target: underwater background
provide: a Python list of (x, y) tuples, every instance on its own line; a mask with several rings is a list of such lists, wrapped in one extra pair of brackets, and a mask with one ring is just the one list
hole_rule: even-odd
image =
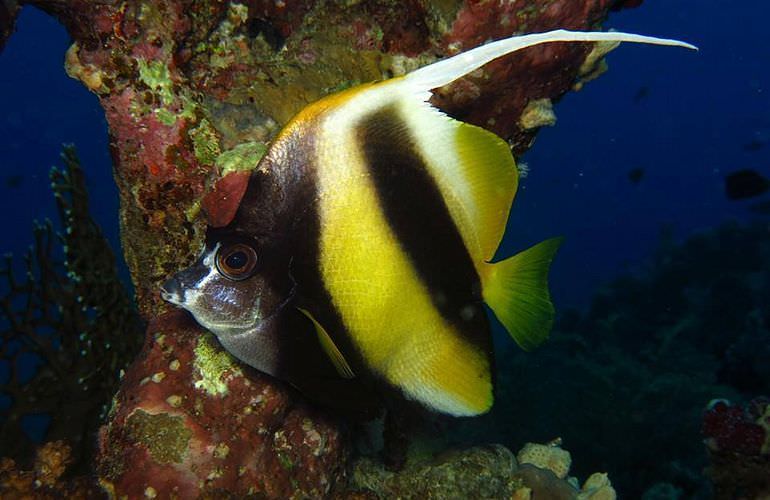
[[(551, 236), (563, 235), (566, 240), (552, 267), (550, 282), (558, 317), (552, 340), (534, 353), (522, 353), (497, 330), (498, 394), (494, 411), (485, 417), (446, 424), (453, 443), (497, 442), (517, 450), (527, 441), (546, 442), (559, 437), (572, 455), (574, 473), (582, 477), (593, 471), (607, 471), (622, 498), (707, 498), (714, 493), (702, 471), (709, 465), (702, 430), (704, 412), (712, 399), (723, 398), (738, 406), (770, 392), (770, 192), (733, 200), (726, 191), (726, 177), (746, 168), (760, 174), (751, 184), (761, 193), (762, 176), (770, 177), (770, 48), (762, 22), (770, 12), (767, 2), (647, 0), (638, 8), (612, 13), (603, 28), (685, 40), (699, 46), (699, 53), (626, 45), (608, 55), (609, 71), (577, 92), (571, 92), (555, 105), (557, 125), (541, 129), (533, 146), (518, 162), (526, 164), (500, 255), (509, 255)], [(85, 172), (93, 217), (119, 256), (118, 193), (113, 180), (105, 117), (96, 97), (64, 73), (62, 65), (70, 40), (64, 28), (50, 16), (28, 6), (18, 17), (17, 30), (0, 55), (0, 227), (5, 228), (0, 251), (22, 256), (32, 242), (32, 221), (57, 218), (48, 172), (59, 160), (63, 142), (75, 144)], [(42, 439), (44, 424), (31, 422), (26, 430)], [(130, 286), (126, 267), (121, 261), (120, 276)]]

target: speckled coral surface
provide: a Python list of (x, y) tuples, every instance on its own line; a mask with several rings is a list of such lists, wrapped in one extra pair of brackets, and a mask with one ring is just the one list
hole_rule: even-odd
[(180, 498), (192, 498), (224, 491), (236, 496), (253, 495), (275, 498), (315, 498), (323, 496), (344, 478), (345, 446), (335, 422), (307, 406), (296, 403), (290, 390), (239, 364), (218, 346), (214, 340), (180, 313), (172, 313), (152, 323), (149, 328), (151, 339), (143, 357), (127, 371), (123, 388), (116, 397), (111, 412), (111, 422), (102, 429), (100, 437), (100, 477), (104, 488), (118, 496), (141, 497), (149, 487), (162, 498), (177, 494)]

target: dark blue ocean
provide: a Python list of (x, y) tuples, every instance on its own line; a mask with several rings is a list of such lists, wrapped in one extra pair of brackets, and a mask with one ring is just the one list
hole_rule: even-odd
[[(562, 235), (566, 239), (552, 267), (550, 284), (557, 311), (576, 309), (585, 315), (599, 290), (620, 275), (645, 273), (664, 234), (678, 242), (731, 221), (762, 224), (770, 230), (770, 214), (749, 210), (750, 205), (770, 200), (770, 193), (745, 200), (729, 200), (725, 193), (725, 177), (732, 172), (750, 168), (770, 178), (770, 44), (764, 20), (770, 12), (770, 3), (754, 0), (741, 2), (722, 0), (646, 0), (641, 7), (612, 14), (603, 28), (684, 40), (699, 46), (699, 51), (624, 44), (608, 56), (609, 71), (579, 91), (569, 93), (554, 106), (558, 121), (554, 127), (541, 129), (533, 146), (520, 161), (527, 165), (528, 175), (522, 179), (500, 256), (506, 256), (552, 236)], [(58, 165), (62, 143), (75, 143), (86, 172), (94, 217), (119, 254), (118, 195), (113, 179), (105, 118), (95, 96), (65, 74), (62, 61), (70, 40), (63, 27), (42, 12), (28, 7), (21, 12), (15, 32), (0, 56), (0, 226), (4, 231), (0, 251), (21, 255), (32, 242), (32, 221), (57, 217), (47, 175), (51, 166)], [(570, 447), (569, 432), (555, 427), (552, 438), (561, 435), (576, 462), (583, 460), (590, 471), (612, 466), (612, 459)], [(704, 494), (681, 477), (680, 493)], [(626, 478), (631, 492), (639, 493), (647, 487)], [(623, 446), (618, 435), (608, 435), (608, 446)], [(761, 395), (738, 387), (743, 399)], [(677, 484), (678, 476), (673, 472), (662, 479)], [(726, 259), (741, 259), (743, 254), (726, 252)], [(703, 406), (722, 393), (703, 396)], [(558, 380), (559, 366), (550, 366), (549, 370)], [(718, 262), (711, 270), (717, 276), (723, 271)], [(585, 342), (603, 342), (592, 337)], [(551, 362), (541, 357), (535, 363)], [(513, 448), (522, 443), (507, 442)]]

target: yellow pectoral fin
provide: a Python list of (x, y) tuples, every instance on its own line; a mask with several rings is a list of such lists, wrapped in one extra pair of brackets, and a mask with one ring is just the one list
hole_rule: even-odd
[(549, 266), (563, 238), (553, 238), (542, 242), (514, 256), (497, 263), (485, 265), (482, 275), (483, 297), (498, 319), (517, 343), (525, 350), (530, 350), (536, 347), (548, 337), (554, 318), (554, 308), (550, 298), (547, 281)]
[(346, 379), (351, 379), (355, 377), (355, 374), (330, 336), (323, 327), (312, 315), (309, 311), (301, 308), (296, 308), (313, 322), (318, 339), (323, 349), (330, 359), (338, 373), (342, 377)]

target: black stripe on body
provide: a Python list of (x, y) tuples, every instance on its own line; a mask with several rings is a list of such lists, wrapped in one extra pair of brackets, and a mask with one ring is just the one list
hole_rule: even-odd
[[(373, 113), (365, 118), (357, 128), (356, 135), (383, 211), (389, 224), (422, 281), (428, 289), (433, 303), (443, 317), (455, 326), (486, 352), (491, 353), (491, 342), (487, 320), (482, 304), (480, 280), (467, 249), (439, 190), (422, 158), (406, 125), (396, 109), (391, 107)], [(433, 147), (447, 147), (452, 145), (437, 144)]]
[(337, 376), (333, 366), (321, 349), (311, 322), (296, 310), (295, 306), (308, 310), (325, 327), (356, 372), (361, 375), (360, 357), (356, 351), (320, 275), (320, 225), (318, 211), (317, 167), (315, 157), (317, 127), (315, 123), (310, 123), (274, 145), (262, 161), (261, 168), (252, 172), (248, 187), (235, 218), (224, 232), (247, 235), (255, 240), (258, 246), (258, 253), (265, 257), (268, 249), (272, 260), (261, 263), (265, 271), (277, 274), (293, 285), (294, 301), (287, 309), (287, 316), (294, 317), (279, 325), (282, 330), (275, 347), (279, 355), (278, 376), (301, 386), (306, 386), (300, 382), (308, 377), (318, 378), (320, 372), (325, 372), (324, 378)]

